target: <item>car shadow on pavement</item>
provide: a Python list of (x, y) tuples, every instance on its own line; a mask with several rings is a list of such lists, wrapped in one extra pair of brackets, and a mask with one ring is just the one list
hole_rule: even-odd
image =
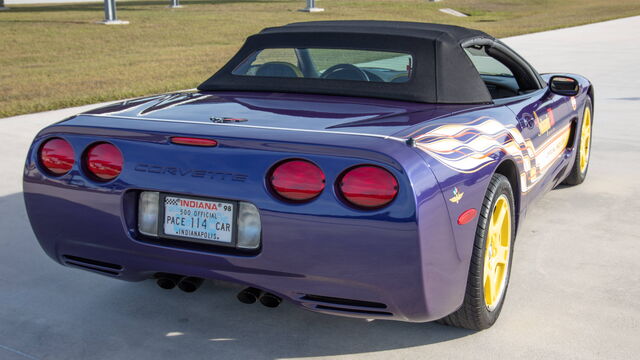
[(286, 302), (276, 309), (267, 308), (259, 304), (248, 305), (237, 302), (235, 295), (242, 288), (227, 283), (208, 281), (195, 293), (188, 294), (176, 289), (163, 291), (151, 281), (128, 283), (80, 270), (62, 267), (48, 258), (39, 247), (28, 223), (21, 193), (0, 197), (0, 227), (6, 236), (0, 238), (0, 317), (0, 343), (38, 358), (54, 353), (56, 358), (126, 359), (131, 358), (173, 359), (178, 358), (192, 359), (211, 358), (267, 359), (343, 355), (409, 348), (442, 342), (470, 335), (473, 331), (448, 327), (433, 323), (408, 323), (393, 321), (369, 321), (323, 315), (300, 309)]

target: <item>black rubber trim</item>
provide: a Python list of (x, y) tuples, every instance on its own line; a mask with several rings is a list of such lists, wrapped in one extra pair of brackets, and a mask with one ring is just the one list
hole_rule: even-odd
[(107, 275), (113, 276), (117, 276), (121, 273), (114, 271), (109, 271), (102, 269), (84, 265), (79, 263), (67, 261), (65, 264), (72, 267), (75, 267), (100, 273)]
[(366, 314), (374, 315), (379, 316), (381, 315), (386, 316), (393, 316), (393, 314), (389, 312), (375, 311), (359, 310), (342, 308), (330, 306), (321, 305), (317, 305), (315, 309), (321, 310), (325, 310), (343, 312), (347, 313)]
[(340, 298), (323, 296), (307, 294), (300, 299), (309, 301), (329, 303), (331, 304), (353, 306), (360, 307), (364, 307), (377, 308), (382, 309), (387, 308), (387, 305), (382, 303), (366, 301)]
[(119, 265), (100, 261), (91, 259), (85, 258), (69, 255), (63, 255), (64, 260), (69, 260), (74, 262), (84, 264), (86, 267), (91, 265), (111, 269), (118, 271), (122, 271), (123, 267)]

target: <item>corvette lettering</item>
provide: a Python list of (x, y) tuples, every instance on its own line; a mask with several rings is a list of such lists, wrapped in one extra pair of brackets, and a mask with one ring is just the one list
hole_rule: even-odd
[(160, 174), (176, 176), (200, 178), (223, 181), (230, 181), (245, 182), (249, 176), (245, 174), (208, 170), (173, 167), (142, 163), (138, 163), (134, 168), (135, 171), (153, 174)]

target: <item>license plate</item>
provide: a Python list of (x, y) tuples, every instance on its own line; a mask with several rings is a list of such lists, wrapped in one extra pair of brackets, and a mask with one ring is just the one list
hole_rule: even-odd
[(162, 206), (163, 212), (162, 232), (165, 237), (202, 242), (234, 246), (234, 219), (236, 204), (231, 202), (209, 199), (192, 198), (163, 194)]

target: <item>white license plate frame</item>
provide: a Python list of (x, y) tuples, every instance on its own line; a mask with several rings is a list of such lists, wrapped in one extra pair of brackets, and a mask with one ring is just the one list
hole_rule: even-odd
[[(159, 209), (158, 233), (160, 238), (176, 240), (195, 243), (231, 247), (236, 247), (237, 241), (237, 219), (239, 203), (236, 201), (223, 199), (202, 197), (198, 196), (185, 195), (170, 193), (162, 193), (161, 191), (159, 198), (158, 211)], [(196, 237), (184, 236), (167, 233), (165, 231), (165, 222), (167, 221), (166, 208), (165, 202), (167, 197), (172, 198), (176, 198), (190, 201), (218, 203), (224, 205), (232, 205), (231, 226), (231, 230), (230, 241), (218, 241), (211, 239), (205, 239)]]

